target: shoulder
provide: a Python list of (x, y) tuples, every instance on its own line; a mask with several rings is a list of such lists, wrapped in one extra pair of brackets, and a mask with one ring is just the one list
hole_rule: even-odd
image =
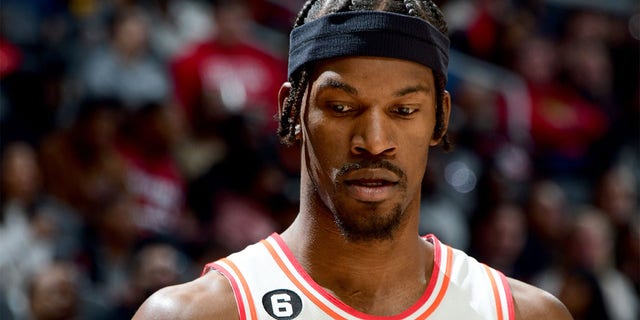
[(237, 307), (232, 289), (227, 279), (217, 272), (210, 272), (205, 275), (190, 282), (178, 285), (166, 287), (157, 291), (146, 300), (140, 307), (133, 318), (134, 320), (149, 319), (161, 320), (166, 319), (178, 320), (183, 319), (238, 319)]
[(517, 320), (538, 319), (543, 319), (566, 320), (573, 319), (566, 307), (555, 297), (549, 293), (543, 290), (515, 279), (507, 278), (510, 285), (513, 297), (515, 314)]

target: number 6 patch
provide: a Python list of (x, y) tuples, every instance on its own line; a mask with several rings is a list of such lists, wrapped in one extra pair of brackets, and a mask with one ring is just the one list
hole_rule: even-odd
[(268, 313), (274, 318), (280, 320), (294, 319), (299, 315), (302, 309), (302, 302), (300, 297), (293, 291), (284, 289), (280, 289), (267, 292), (262, 299), (263, 306)]

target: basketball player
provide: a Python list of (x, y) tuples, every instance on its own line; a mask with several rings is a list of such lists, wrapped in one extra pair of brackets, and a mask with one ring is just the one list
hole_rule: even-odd
[(429, 148), (439, 145), (449, 147), (446, 134), (450, 108), (450, 96), (445, 90), (449, 43), (442, 14), (431, 1), (384, 1), (313, 0), (306, 3), (299, 16), (290, 37), (289, 80), (280, 90), (279, 135), (284, 144), (301, 144), (302, 159), (300, 213), (289, 228), (226, 258), (206, 265), (202, 277), (188, 283), (163, 289), (151, 296), (140, 308), (134, 319), (503, 319), (572, 319), (565, 307), (548, 293), (513, 279), (442, 243), (433, 235), (421, 237), (418, 233), (421, 182), (427, 163)]

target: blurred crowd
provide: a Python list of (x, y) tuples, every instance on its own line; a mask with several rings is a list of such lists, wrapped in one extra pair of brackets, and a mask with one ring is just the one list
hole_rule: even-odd
[[(299, 149), (280, 145), (275, 135), (278, 88), (286, 79), (287, 35), (303, 0), (0, 0), (0, 319), (129, 319), (143, 300), (158, 288), (197, 278), (203, 265), (285, 228), (298, 213)], [(452, 152), (432, 150), (423, 190), (421, 233), (435, 233), (444, 242), (461, 249), (510, 276), (540, 286), (563, 300), (576, 319), (640, 320), (640, 84), (640, 5), (634, 1), (506, 0), (437, 0), (447, 17), (452, 48), (448, 88), (454, 105), (448, 134), (456, 146)]]

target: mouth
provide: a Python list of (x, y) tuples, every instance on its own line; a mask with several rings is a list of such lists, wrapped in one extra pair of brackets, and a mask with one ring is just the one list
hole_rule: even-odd
[(357, 170), (349, 174), (344, 180), (344, 184), (349, 195), (357, 200), (364, 202), (380, 202), (391, 197), (394, 190), (399, 184), (399, 178), (394, 174), (386, 170), (374, 169), (364, 169), (360, 170)]
[(349, 195), (358, 201), (370, 203), (383, 201), (391, 197), (393, 190), (397, 184), (388, 181), (374, 180), (358, 180), (346, 182), (346, 189)]
[(360, 180), (348, 180), (344, 182), (348, 186), (354, 186), (368, 188), (378, 188), (388, 186), (396, 185), (397, 183), (398, 182), (386, 181), (388, 180), (368, 179), (364, 179)]

